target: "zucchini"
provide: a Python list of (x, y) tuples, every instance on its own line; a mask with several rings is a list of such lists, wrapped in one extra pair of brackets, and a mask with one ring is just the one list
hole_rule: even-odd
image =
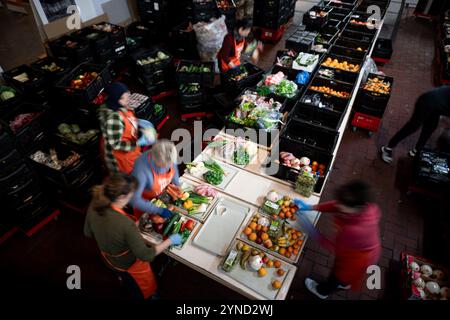
[(178, 213), (174, 213), (172, 217), (165, 227), (163, 232), (163, 236), (167, 236), (169, 232), (178, 220), (180, 218), (180, 214)]
[(181, 231), (180, 230), (182, 223), (181, 218), (176, 224), (174, 228), (173, 227), (172, 236), (173, 234), (177, 234)]

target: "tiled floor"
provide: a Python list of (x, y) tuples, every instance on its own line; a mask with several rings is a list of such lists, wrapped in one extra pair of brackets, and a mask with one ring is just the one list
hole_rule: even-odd
[[(364, 178), (372, 183), (383, 214), (381, 229), (383, 240), (383, 253), (379, 263), (383, 271), (382, 289), (378, 291), (365, 291), (361, 293), (341, 292), (334, 294), (332, 299), (397, 299), (399, 253), (405, 250), (414, 254), (429, 254), (430, 258), (440, 259), (447, 262), (450, 255), (436, 254), (435, 243), (445, 244), (448, 239), (436, 237), (436, 229), (443, 233), (446, 225), (429, 211), (439, 208), (445, 213), (450, 211), (448, 207), (428, 204), (406, 197), (405, 193), (410, 174), (411, 160), (406, 158), (406, 152), (413, 144), (416, 137), (410, 137), (396, 149), (396, 162), (390, 166), (383, 163), (378, 159), (378, 150), (408, 118), (418, 95), (432, 87), (432, 64), (434, 47), (432, 26), (427, 22), (407, 18), (402, 24), (395, 44), (393, 60), (381, 70), (395, 78), (394, 90), (380, 132), (370, 139), (364, 132), (346, 132), (339, 151), (334, 168), (323, 194), (323, 200), (332, 199), (334, 187), (353, 178)], [(18, 290), (22, 288), (18, 281), (35, 285), (36, 293), (40, 293), (39, 284), (58, 295), (61, 291), (71, 296), (114, 298), (121, 297), (116, 278), (105, 268), (99, 258), (95, 244), (82, 236), (83, 216), (66, 210), (56, 222), (52, 223), (30, 240), (18, 235), (0, 247), (0, 272), (11, 276), (7, 278), (13, 282)], [(237, 299), (241, 296), (181, 264), (168, 267), (159, 282), (162, 297), (168, 299), (215, 299)], [(2, 39), (0, 46), (0, 65), (10, 67), (33, 60), (41, 52), (36, 41), (36, 32), (31, 29), (29, 37), (20, 38), (22, 30), (12, 32), (6, 26), (13, 25), (21, 28), (18, 20), (0, 10), (0, 35)], [(333, 256), (310, 240), (298, 264), (299, 270), (289, 295), (290, 299), (315, 299), (305, 289), (303, 282), (307, 275), (320, 280), (327, 277), (333, 264)], [(83, 272), (83, 291), (78, 293), (69, 293), (63, 289), (66, 277), (66, 267), (71, 264), (81, 265)], [(171, 123), (163, 129), (162, 136), (168, 137), (172, 128), (181, 127), (192, 128), (191, 123), (181, 124), (176, 106), (170, 105)], [(268, 45), (259, 65), (267, 69), (273, 64), (275, 52), (283, 46), (283, 40), (275, 46)], [(323, 215), (319, 222), (319, 229), (326, 234), (331, 234), (333, 227), (330, 219)], [(23, 56), (16, 55), (19, 37), (22, 43), (32, 42), (33, 52), (23, 50)], [(163, 262), (164, 258), (160, 256), (155, 263), (155, 270)], [(427, 246), (427, 234), (434, 240)]]

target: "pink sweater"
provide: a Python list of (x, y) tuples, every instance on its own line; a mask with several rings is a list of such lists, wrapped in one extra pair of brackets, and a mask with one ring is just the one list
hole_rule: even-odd
[(335, 217), (335, 223), (338, 230), (336, 237), (335, 243), (334, 243), (327, 239), (323, 238), (321, 243), (328, 248), (333, 249), (337, 252), (350, 250), (361, 251), (368, 251), (370, 250), (379, 251), (381, 245), (379, 227), (379, 222), (381, 215), (379, 208), (376, 204), (369, 204), (358, 214), (347, 214), (340, 212), (336, 207), (336, 201), (331, 201), (315, 206), (315, 209), (322, 212), (336, 213)]

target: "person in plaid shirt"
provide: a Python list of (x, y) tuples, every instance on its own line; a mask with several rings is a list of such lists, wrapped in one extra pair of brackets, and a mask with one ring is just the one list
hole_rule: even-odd
[(141, 147), (151, 145), (154, 141), (149, 140), (147, 136), (143, 134), (139, 139), (139, 127), (150, 129), (154, 129), (151, 123), (147, 121), (138, 119), (135, 115), (133, 110), (129, 106), (129, 102), (130, 92), (125, 84), (118, 82), (107, 88), (108, 98), (105, 104), (100, 107), (98, 113), (102, 134), (102, 147), (104, 154), (105, 163), (110, 173), (123, 172), (129, 174), (132, 172), (135, 160), (141, 155)]

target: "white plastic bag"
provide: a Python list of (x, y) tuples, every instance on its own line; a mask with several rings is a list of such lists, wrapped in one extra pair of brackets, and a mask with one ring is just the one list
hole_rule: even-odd
[(362, 80), (362, 83), (366, 83), (369, 73), (373, 73), (376, 74), (378, 73), (378, 69), (376, 64), (374, 60), (371, 58), (370, 58), (365, 62), (364, 67), (364, 72)]
[(218, 53), (222, 46), (224, 38), (228, 32), (227, 27), (225, 21), (225, 16), (221, 16), (221, 17), (211, 22), (200, 22), (192, 26), (196, 34), (199, 52), (213, 52)]

